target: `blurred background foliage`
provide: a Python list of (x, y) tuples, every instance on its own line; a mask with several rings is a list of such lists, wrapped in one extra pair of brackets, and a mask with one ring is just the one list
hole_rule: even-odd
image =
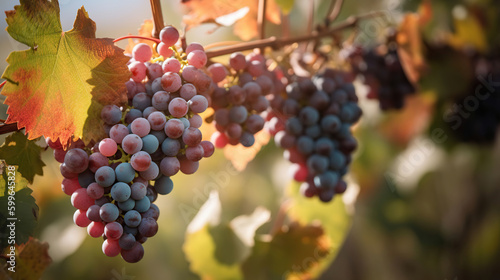
[[(500, 0), (448, 0), (430, 2), (432, 13), (428, 22), (422, 30), (424, 45), (453, 46), (449, 50), (425, 53), (428, 58), (428, 71), (419, 82), (419, 93), (408, 98), (405, 108), (401, 111), (381, 112), (376, 101), (365, 99), (366, 90), (360, 82), (356, 84), (365, 114), (354, 133), (360, 144), (354, 158), (349, 178), (349, 189), (360, 190), (349, 222), (342, 208), (307, 206), (318, 216), (345, 218), (334, 226), (342, 224), (345, 229), (338, 232), (338, 255), (319, 279), (495, 279), (500, 277), (500, 180), (500, 138), (492, 143), (466, 144), (459, 141), (443, 119), (446, 110), (467, 87), (467, 81), (476, 78), (459, 50), (467, 46), (480, 53), (500, 44)], [(289, 165), (271, 141), (249, 164), (244, 172), (235, 172), (220, 150), (213, 158), (203, 160), (195, 176), (178, 175), (174, 177), (175, 188), (172, 194), (157, 199), (160, 210), (159, 233), (145, 245), (145, 258), (138, 264), (126, 264), (119, 258), (108, 258), (100, 251), (102, 240), (88, 237), (84, 229), (76, 227), (72, 221), (73, 207), (59, 187), (62, 179), (57, 163), (49, 150), (43, 152), (44, 176), (36, 176), (32, 187), (39, 209), (39, 220), (35, 237), (50, 244), (49, 253), (53, 261), (41, 279), (200, 279), (190, 269), (183, 247), (188, 224), (208, 197), (206, 186), (214, 182), (220, 186), (219, 194), (222, 207), (221, 220), (228, 222), (237, 216), (251, 214), (258, 205), (270, 209), (272, 220), (256, 230), (260, 234), (267, 234), (284, 221), (277, 220), (286, 193), (291, 191), (296, 203), (305, 203), (293, 194), (296, 186), (289, 187), (292, 178), (287, 170)], [(70, 29), (77, 9), (83, 5), (97, 25), (97, 37), (116, 37), (135, 32), (144, 20), (151, 17), (149, 1), (95, 1), (61, 0), (60, 4), (63, 29)], [(380, 10), (384, 12), (384, 20), (372, 20), (361, 23), (356, 41), (367, 46), (377, 44), (386, 28), (401, 21), (406, 12), (427, 13), (419, 0), (403, 1), (346, 1), (338, 20), (367, 11)], [(219, 28), (213, 31), (214, 26), (201, 26), (192, 29), (187, 35), (188, 40), (207, 44), (227, 40), (237, 40), (230, 28)], [(292, 34), (304, 34), (307, 18), (308, 1), (296, 1), (290, 16)], [(165, 21), (179, 28), (183, 11), (177, 0), (162, 0)], [(4, 31), (6, 24), (1, 21), (0, 57), (6, 58), (10, 51), (24, 49)], [(321, 22), (329, 1), (316, 1), (315, 23)], [(293, 207), (290, 216), (310, 222), (315, 219), (300, 210), (294, 212)], [(18, 1), (5, 1), (0, 4), (1, 10), (10, 10)], [(472, 27), (470, 14), (474, 20), (489, 21), (477, 30)], [(268, 34), (277, 34), (281, 27), (268, 25)], [(6, 107), (0, 104), (0, 118), (6, 119)], [(254, 269), (268, 270), (269, 262), (258, 265)], [(434, 135), (437, 128), (443, 131), (438, 142)], [(221, 251), (234, 249), (219, 243)], [(6, 63), (2, 59), (0, 68), (5, 69)], [(1, 135), (0, 142), (4, 143), (6, 135)]]

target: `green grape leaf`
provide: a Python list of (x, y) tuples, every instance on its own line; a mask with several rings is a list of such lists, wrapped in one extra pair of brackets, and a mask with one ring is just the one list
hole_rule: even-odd
[(254, 241), (256, 230), (261, 227), (264, 223), (268, 222), (270, 218), (270, 213), (266, 208), (259, 207), (250, 215), (242, 215), (235, 218), (228, 225), (224, 224), (209, 228), (209, 231), (213, 239), (216, 246), (215, 251), (215, 256), (219, 262), (230, 265), (242, 263), (250, 255), (255, 242)]
[(190, 264), (191, 271), (198, 274), (204, 279), (242, 279), (242, 275), (240, 270), (238, 264), (227, 264), (219, 261), (216, 255), (224, 261), (226, 254), (215, 250), (219, 250), (222, 248), (216, 248), (216, 243), (211, 233), (220, 233), (231, 237), (229, 244), (234, 245), (235, 236), (231, 234), (220, 225), (220, 220), (221, 210), (219, 197), (217, 191), (212, 191), (210, 195), (188, 227), (183, 248), (183, 250)]
[(327, 256), (321, 260), (318, 264), (309, 268), (308, 273), (314, 278), (320, 275), (334, 260), (346, 237), (351, 225), (351, 219), (349, 214), (343, 201), (342, 196), (338, 195), (330, 203), (324, 203), (315, 198), (305, 198), (299, 191), (300, 185), (295, 182), (289, 188), (289, 195), (291, 199), (291, 204), (288, 214), (291, 219), (303, 225), (315, 224), (319, 223), (324, 231), (325, 235), (329, 237), (330, 241), (330, 245)]
[[(16, 263), (14, 271), (8, 270), (9, 266), (4, 267), (3, 275), (0, 272), (0, 276), (4, 276), (2, 279), (23, 280), (36, 280), (40, 279), (43, 273), (52, 261), (48, 253), (49, 245), (45, 242), (41, 242), (37, 239), (30, 237), (29, 241), (25, 244), (15, 246), (16, 252)], [(10, 247), (3, 252), (6, 254), (11, 254)]]
[(191, 264), (190, 266), (191, 270), (199, 275), (204, 279), (243, 279), (243, 277), (240, 266), (250, 255), (253, 247), (256, 230), (269, 220), (270, 216), (270, 212), (266, 209), (259, 207), (251, 215), (242, 215), (235, 218), (230, 223), (220, 223), (220, 216), (221, 214), (220, 203), (217, 192), (213, 191), (210, 196), (188, 227), (185, 243), (183, 248), (186, 255)]
[[(27, 185), (27, 181), (16, 168), (10, 171), (8, 166), (3, 166), (1, 170), (0, 181), (0, 210), (0, 248), (2, 249), (9, 245), (15, 240), (15, 244), (22, 244), (26, 242), (33, 233), (37, 224), (38, 210), (35, 200), (31, 195), (32, 191)], [(10, 229), (15, 226), (15, 239), (9, 238), (11, 233)], [(15, 192), (13, 196), (9, 195)]]
[(243, 264), (242, 268), (246, 279), (261, 279), (265, 280), (278, 279), (311, 279), (310, 271), (329, 255), (331, 249), (330, 239), (326, 236), (322, 227), (318, 225), (302, 225), (298, 223), (293, 223), (286, 227), (282, 227), (274, 236), (262, 236), (257, 239), (251, 257)]
[(277, 5), (280, 7), (284, 15), (289, 14), (292, 9), (294, 5), (295, 0), (275, 0)]
[(251, 253), (251, 248), (247, 247), (242, 241), (235, 233), (229, 225), (225, 224), (223, 224), (213, 227), (208, 227), (208, 233), (212, 239), (215, 246), (214, 251), (214, 255), (215, 259), (218, 263), (223, 264), (229, 266), (237, 266)]
[(22, 132), (16, 131), (5, 139), (5, 143), (0, 148), (0, 159), (5, 161), (8, 165), (17, 165), (20, 173), (32, 184), (35, 175), (43, 175), (43, 167), (45, 165), (41, 158), (42, 147), (38, 146), (33, 140), (28, 140), (26, 136)]
[(63, 32), (60, 21), (58, 1), (41, 0), (21, 0), (21, 5), (14, 6), (15, 10), (6, 12), (8, 25), (7, 31), (14, 39), (30, 47), (29, 50), (12, 52), (6, 60), (9, 64), (2, 76), (7, 82), (2, 91), (6, 97), (5, 104), (9, 105), (7, 123), (17, 123), (19, 128), (25, 127), (30, 140), (43, 136), (53, 139), (59, 138), (64, 145), (73, 135), (78, 138), (82, 138), (85, 142), (102, 137), (105, 131), (99, 124), (100, 110), (104, 104), (119, 104), (126, 101), (126, 89), (125, 84), (130, 75), (126, 65), (128, 59), (120, 48), (115, 46), (110, 38), (95, 38), (96, 26), (83, 7), (79, 9), (72, 31)]

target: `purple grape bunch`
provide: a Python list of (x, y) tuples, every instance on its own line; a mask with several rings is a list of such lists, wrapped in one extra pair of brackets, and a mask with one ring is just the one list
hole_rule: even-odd
[(71, 196), (71, 203), (77, 209), (74, 215), (74, 221), (76, 225), (87, 228), (88, 234), (93, 237), (104, 237), (102, 252), (109, 257), (120, 255), (127, 262), (137, 262), (143, 258), (144, 252), (143, 243), (158, 232), (159, 209), (154, 203), (158, 196), (169, 194), (174, 189), (171, 177), (180, 172), (191, 175), (197, 171), (200, 159), (212, 156), (215, 147), (210, 141), (202, 141), (202, 134), (199, 129), (203, 121), (199, 114), (204, 112), (209, 105), (210, 94), (214, 87), (212, 79), (202, 69), (208, 60), (202, 46), (196, 43), (190, 44), (184, 52), (178, 52), (174, 45), (179, 40), (179, 33), (173, 26), (167, 26), (160, 33), (161, 42), (157, 47), (157, 51), (161, 58), (153, 60), (153, 51), (149, 45), (141, 43), (135, 46), (128, 66), (131, 73), (131, 79), (126, 83), (128, 100), (128, 106), (105, 105), (100, 114), (107, 137), (92, 145), (87, 146), (80, 140), (71, 143), (67, 151), (63, 150), (60, 142), (47, 139), (48, 145), (53, 148), (55, 157), (61, 164), (61, 172), (63, 176), (62, 189), (66, 194)]
[[(211, 96), (212, 106), (215, 112), (213, 118), (217, 131), (212, 136), (212, 141), (217, 148), (224, 148), (227, 144), (232, 145), (241, 144), (246, 147), (250, 147), (255, 143), (255, 139), (254, 135), (263, 129), (265, 124), (264, 116), (270, 107), (269, 97), (283, 90), (284, 86), (273, 71), (269, 71), (266, 63), (266, 59), (260, 54), (253, 52), (245, 56), (241, 53), (237, 52), (230, 55), (228, 71), (223, 65), (213, 65), (209, 67), (213, 77), (223, 77), (223, 71), (232, 73), (233, 80), (216, 87)], [(220, 80), (214, 79), (215, 82)]]
[(274, 136), (274, 140), (277, 146), (285, 149), (284, 154), (285, 159), (293, 163), (294, 180), (302, 182), (301, 191), (305, 197), (318, 196), (321, 201), (326, 202), (331, 201), (335, 194), (343, 193), (347, 187), (342, 178), (348, 171), (348, 167), (352, 158), (352, 153), (357, 147), (357, 142), (351, 132), (351, 126), (360, 119), (362, 112), (357, 104), (358, 100), (350, 76), (345, 73), (331, 69), (327, 69), (311, 78), (299, 78), (286, 86), (286, 97), (277, 96), (272, 100), (276, 111), (269, 115), (268, 128)]

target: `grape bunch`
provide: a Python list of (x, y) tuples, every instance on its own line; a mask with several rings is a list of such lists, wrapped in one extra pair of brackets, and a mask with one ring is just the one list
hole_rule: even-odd
[(132, 78), (126, 83), (129, 106), (105, 105), (101, 112), (101, 118), (108, 137), (92, 145), (87, 146), (80, 140), (71, 143), (67, 151), (63, 150), (60, 142), (47, 139), (48, 145), (53, 148), (55, 157), (61, 164), (60, 168), (63, 176), (62, 189), (66, 194), (71, 196), (71, 203), (77, 209), (74, 215), (74, 221), (76, 225), (87, 228), (88, 234), (93, 237), (104, 237), (102, 248), (104, 254), (111, 257), (119, 255), (127, 262), (138, 262), (144, 255), (143, 243), (158, 232), (159, 209), (154, 203), (158, 195), (168, 195), (173, 189), (173, 183), (170, 177), (178, 173), (191, 174), (197, 171), (200, 159), (213, 155), (214, 147), (210, 141), (202, 141), (202, 134), (199, 129), (203, 119), (198, 115), (207, 109), (209, 101), (203, 94), (209, 95), (212, 82), (210, 77), (200, 70), (206, 64), (206, 56), (199, 44), (189, 45), (186, 52), (178, 53), (174, 45), (179, 38), (179, 34), (175, 28), (170, 26), (163, 29), (160, 34), (161, 41), (157, 50), (161, 57), (153, 60), (153, 50), (146, 44), (139, 44), (134, 47), (129, 67)]
[[(224, 148), (227, 144), (234, 145), (241, 144), (246, 147), (252, 146), (255, 142), (254, 134), (262, 130), (265, 124), (265, 119), (260, 115), (269, 109), (270, 103), (266, 96), (271, 96), (276, 92), (280, 92), (284, 86), (282, 85), (273, 72), (268, 70), (266, 64), (266, 59), (260, 54), (253, 52), (246, 56), (238, 52), (231, 55), (229, 61), (230, 70), (233, 74), (232, 76), (233, 80), (221, 86), (216, 87), (211, 96), (212, 106), (215, 112), (213, 118), (217, 131), (212, 136), (212, 141), (217, 148)], [(208, 68), (211, 72), (215, 82), (221, 82), (227, 75), (228, 70), (221, 64), (214, 64)]]
[(397, 50), (397, 44), (388, 44), (381, 53), (380, 49), (375, 48), (367, 50), (360, 47), (354, 47), (348, 51), (349, 60), (354, 72), (360, 76), (365, 84), (370, 88), (367, 98), (371, 99), (378, 99), (381, 110), (400, 109), (404, 107), (406, 96), (415, 93), (415, 89), (408, 79), (401, 64)]
[(286, 97), (277, 96), (273, 99), (277, 109), (269, 114), (267, 127), (274, 136), (275, 144), (284, 149), (284, 158), (293, 163), (294, 177), (296, 181), (302, 182), (301, 191), (306, 197), (318, 196), (321, 201), (326, 202), (331, 201), (335, 194), (344, 192), (347, 184), (341, 179), (347, 172), (352, 153), (357, 147), (357, 142), (351, 133), (351, 126), (358, 121), (363, 113), (357, 104), (357, 98), (354, 87), (346, 73), (331, 69), (327, 69), (311, 78), (300, 78), (286, 86)]

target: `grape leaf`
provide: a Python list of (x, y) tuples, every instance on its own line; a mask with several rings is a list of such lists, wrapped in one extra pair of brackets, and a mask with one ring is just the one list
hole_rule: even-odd
[(198, 274), (204, 279), (243, 279), (240, 268), (241, 263), (247, 259), (252, 251), (256, 230), (269, 220), (270, 216), (270, 212), (266, 209), (259, 207), (250, 215), (246, 215), (238, 216), (228, 223), (220, 223), (221, 209), (219, 197), (217, 191), (212, 191), (208, 199), (200, 209), (193, 221), (189, 224), (183, 249), (187, 257), (191, 264), (190, 267), (192, 271)]
[(432, 21), (434, 14), (431, 1), (429, 0), (424, 0), (419, 6), (418, 11), (419, 17), (420, 15), (419, 21), (419, 25), (423, 27), (424, 26), (428, 24)]
[(199, 128), (202, 133), (203, 140), (210, 141), (211, 138), (213, 133), (217, 131), (214, 124), (212, 123), (207, 122), (207, 119), (213, 119), (215, 111), (211, 108), (209, 107), (208, 109), (203, 112), (199, 114), (202, 118), (203, 119), (203, 123), (201, 127)]
[[(240, 253), (232, 247), (237, 244), (237, 240), (234, 235), (220, 227), (220, 222), (221, 208), (219, 197), (217, 191), (212, 191), (208, 199), (203, 205), (188, 227), (183, 248), (183, 250), (190, 264), (191, 271), (200, 275), (204, 279), (242, 279), (241, 273), (237, 264), (228, 264), (221, 262), (217, 259), (216, 255), (225, 260), (225, 252), (219, 251), (223, 248), (217, 248), (216, 243), (209, 229), (216, 228), (215, 232), (219, 231), (230, 237), (232, 253)], [(239, 245), (236, 249), (242, 249)]]
[[(16, 263), (15, 272), (3, 271), (6, 277), (11, 277), (4, 279), (23, 280), (36, 280), (40, 279), (43, 273), (52, 261), (48, 253), (49, 244), (45, 242), (41, 242), (37, 239), (30, 237), (29, 241), (25, 244), (16, 246)], [(7, 255), (10, 251), (6, 250)]]
[[(217, 18), (226, 15), (231, 14), (245, 7), (249, 7), (249, 11), (240, 19), (234, 24), (234, 33), (242, 39), (245, 40), (250, 40), (258, 35), (257, 15), (258, 11), (258, 0), (183, 0), (182, 3), (189, 9), (189, 13), (185, 15), (183, 19), (184, 23), (191, 27), (204, 23), (217, 23)], [(266, 18), (271, 22), (275, 24), (281, 23), (279, 6), (276, 4), (275, 0), (271, 0), (267, 1), (266, 14)], [(236, 18), (242, 15), (242, 12), (233, 14)]]
[(72, 30), (63, 33), (59, 17), (59, 7), (57, 1), (21, 0), (21, 5), (14, 6), (15, 10), (6, 12), (8, 25), (7, 31), (14, 39), (30, 47), (29, 50), (12, 52), (6, 60), (9, 64), (2, 76), (7, 82), (2, 91), (6, 97), (5, 104), (9, 105), (7, 123), (18, 123), (19, 128), (25, 127), (29, 140), (44, 136), (53, 139), (59, 138), (65, 145), (72, 135), (87, 142), (103, 136), (104, 130), (99, 124), (100, 110), (104, 104), (118, 104), (126, 101), (126, 88), (124, 83), (128, 80), (130, 75), (126, 65), (128, 59), (120, 48), (114, 46), (112, 39), (106, 38), (99, 39), (95, 37), (96, 26), (83, 7), (79, 9)]
[(325, 234), (330, 239), (328, 251), (328, 254), (325, 258), (321, 258), (317, 264), (309, 268), (307, 272), (314, 278), (320, 275), (334, 260), (347, 234), (351, 224), (351, 220), (342, 198), (339, 194), (330, 203), (324, 203), (315, 198), (305, 198), (299, 191), (299, 184), (295, 182), (290, 186), (288, 195), (291, 199), (291, 202), (288, 214), (291, 219), (303, 225), (317, 225), (321, 226)]
[(43, 149), (35, 143), (37, 141), (29, 140), (22, 132), (16, 131), (5, 139), (5, 143), (0, 148), (0, 159), (5, 160), (6, 163), (10, 165), (17, 165), (20, 173), (32, 184), (35, 175), (43, 175), (43, 171), (42, 167), (45, 165), (41, 158), (41, 153)]
[(295, 0), (276, 0), (276, 4), (280, 7), (284, 15), (289, 14), (292, 9), (294, 5)]
[(266, 208), (259, 207), (250, 215), (242, 215), (235, 218), (228, 225), (224, 224), (209, 228), (209, 231), (215, 243), (215, 257), (220, 262), (228, 265), (239, 264), (249, 257), (250, 254), (254, 245), (254, 239), (256, 231), (259, 228), (270, 219), (270, 213)]
[(250, 11), (249, 7), (246, 6), (232, 13), (220, 16), (215, 19), (215, 22), (223, 26), (231, 26), (248, 14), (249, 10)]
[(462, 18), (454, 17), (454, 24), (455, 34), (449, 34), (449, 44), (453, 46), (457, 49), (460, 49), (468, 47), (473, 47), (479, 51), (483, 52), (487, 51), (488, 47), (488, 42), (486, 37), (485, 30), (481, 23), (482, 19), (477, 17), (468, 9), (466, 16)]
[(402, 110), (398, 111), (387, 112), (383, 120), (380, 124), (380, 130), (384, 136), (388, 138), (390, 142), (395, 143), (402, 147), (406, 146), (409, 142), (428, 128), (428, 125), (433, 116), (435, 105), (435, 94), (429, 92), (427, 93), (421, 93), (409, 96), (406, 99), (406, 105)]
[(253, 146), (247, 148), (240, 144), (233, 146), (228, 144), (224, 149), (224, 154), (227, 159), (231, 161), (235, 169), (239, 171), (243, 171), (246, 167), (249, 162), (253, 160), (262, 147), (266, 145), (270, 140), (270, 135), (266, 130), (262, 130), (255, 134), (255, 142)]
[(398, 51), (398, 55), (400, 58), (401, 64), (410, 82), (414, 85), (419, 81), (423, 72), (426, 68), (426, 64), (423, 53), (423, 42), (421, 36), (419, 21), (420, 23), (420, 17), (418, 14), (408, 13), (404, 18), (398, 29), (397, 40), (399, 46)]
[[(0, 249), (2, 249), (9, 245), (8, 240), (10, 231), (8, 227), (11, 223), (15, 223), (15, 244), (21, 244), (27, 242), (30, 236), (32, 235), (37, 224), (38, 210), (35, 200), (31, 195), (32, 191), (31, 189), (27, 187), (28, 182), (22, 176), (18, 170), (9, 172), (6, 165), (2, 167), (0, 178), (0, 205), (3, 205), (0, 209)], [(9, 209), (9, 192), (13, 189), (8, 189), (13, 184), (15, 193), (14, 197), (15, 209)], [(9, 177), (15, 177), (15, 180), (9, 180)], [(7, 220), (10, 218), (14, 218), (16, 220)]]
[(330, 239), (326, 236), (322, 227), (318, 225), (302, 225), (298, 223), (293, 223), (286, 227), (282, 227), (270, 240), (268, 235), (257, 239), (251, 256), (242, 266), (243, 271), (246, 279), (261, 279), (265, 280), (280, 279), (312, 279), (310, 271), (313, 268), (317, 267), (320, 262), (328, 256), (332, 247), (330, 243)]

